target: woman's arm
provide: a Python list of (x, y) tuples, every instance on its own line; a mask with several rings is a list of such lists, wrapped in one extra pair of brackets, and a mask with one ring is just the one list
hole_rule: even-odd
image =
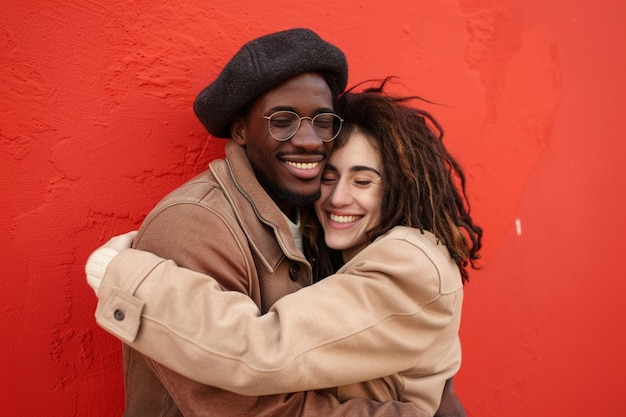
[[(387, 239), (382, 245), (372, 244), (351, 262), (347, 274), (338, 274), (281, 299), (263, 316), (247, 295), (232, 291), (223, 291), (211, 277), (180, 268), (149, 253), (129, 250), (116, 257), (109, 266), (98, 294), (100, 298), (96, 316), (100, 325), (142, 353), (194, 380), (246, 395), (259, 395), (315, 389), (365, 381), (403, 371), (419, 362), (420, 356), (460, 310), (460, 277), (459, 290), (440, 295), (441, 279), (439, 271), (448, 269), (451, 265), (437, 265), (422, 251), (406, 241)], [(194, 309), (194, 314), (181, 317), (179, 312)], [(168, 279), (175, 273), (178, 279)]]

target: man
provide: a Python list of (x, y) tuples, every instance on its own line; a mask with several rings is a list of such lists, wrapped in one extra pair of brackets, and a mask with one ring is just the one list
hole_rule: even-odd
[[(226, 160), (213, 161), (209, 169), (164, 198), (146, 218), (134, 242), (135, 247), (175, 261), (178, 265), (216, 277), (224, 289), (245, 293), (253, 299), (261, 311), (265, 312), (279, 298), (312, 283), (311, 266), (304, 257), (298, 239), (299, 207), (310, 204), (318, 198), (321, 173), (341, 124), (340, 118), (333, 113), (334, 101), (347, 84), (347, 63), (342, 52), (307, 29), (295, 29), (265, 36), (249, 42), (229, 61), (216, 80), (198, 95), (194, 107), (199, 119), (213, 136), (232, 139), (226, 146)], [(245, 397), (192, 381), (123, 345), (126, 398), (126, 416), (255, 416), (424, 415), (411, 404), (395, 402), (380, 403), (363, 399), (354, 399), (341, 403), (327, 392), (306, 392), (259, 397)], [(131, 341), (135, 338), (142, 307), (124, 295), (129, 289), (109, 289), (114, 295), (100, 304), (96, 315), (100, 324), (124, 340)], [(187, 314), (202, 314), (190, 306)], [(88, 263), (88, 273), (95, 273)]]

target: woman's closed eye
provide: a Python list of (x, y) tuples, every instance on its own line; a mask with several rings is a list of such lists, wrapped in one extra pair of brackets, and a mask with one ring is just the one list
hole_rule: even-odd
[(375, 181), (372, 179), (356, 179), (352, 181), (356, 186), (361, 187), (367, 187), (374, 183)]
[(339, 175), (338, 174), (335, 170), (329, 169), (325, 169), (322, 174), (321, 179), (322, 184), (332, 184), (336, 183), (339, 179)]

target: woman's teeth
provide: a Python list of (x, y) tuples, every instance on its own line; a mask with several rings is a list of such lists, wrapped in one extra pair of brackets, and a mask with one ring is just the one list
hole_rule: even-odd
[(351, 215), (349, 216), (343, 216), (330, 213), (329, 217), (331, 221), (339, 223), (348, 223), (356, 221), (360, 217)]

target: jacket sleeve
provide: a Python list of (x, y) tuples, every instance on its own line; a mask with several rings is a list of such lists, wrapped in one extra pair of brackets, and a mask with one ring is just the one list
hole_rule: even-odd
[(253, 396), (245, 396), (204, 385), (184, 377), (149, 359), (149, 365), (168, 388), (174, 398), (179, 409), (185, 417), (206, 417), (209, 409), (211, 417), (251, 416), (262, 417), (291, 416), (298, 417), (418, 417), (425, 417), (429, 415), (412, 403), (396, 401), (379, 402), (364, 398), (354, 398), (341, 402), (331, 393), (326, 391), (308, 391), (257, 397)]
[[(188, 378), (145, 355), (136, 359), (146, 363), (170, 395), (183, 415), (190, 417), (207, 416), (207, 409), (215, 417), (229, 417), (234, 415), (318, 417), (361, 416), (367, 415), (383, 417), (407, 416), (424, 417), (425, 413), (413, 404), (396, 401), (378, 402), (367, 399), (351, 399), (342, 403), (330, 393), (309, 391), (269, 395), (260, 397), (246, 396), (226, 391)], [(216, 290), (228, 289), (231, 293), (240, 295), (256, 314), (256, 305), (250, 296), (259, 299), (258, 288), (254, 287), (255, 281), (250, 279), (254, 267), (246, 262), (237, 242), (245, 238), (229, 227), (227, 221), (219, 222), (220, 213), (214, 213), (211, 234), (206, 234), (202, 227), (189, 227), (189, 222), (196, 218), (203, 224), (208, 223), (206, 209), (190, 204), (184, 204), (172, 209), (166, 209), (148, 220), (141, 230), (136, 243), (138, 248), (152, 251), (166, 257), (171, 257), (191, 268), (208, 273), (221, 272), (219, 282), (213, 281)], [(132, 296), (132, 291), (125, 293), (119, 290), (141, 287), (143, 281), (153, 269), (156, 277), (164, 264), (161, 259), (150, 253), (137, 250), (130, 250), (118, 260), (128, 272), (121, 288), (116, 288), (103, 281), (104, 293), (120, 295), (106, 298), (113, 301), (112, 310), (98, 308), (108, 313), (97, 320), (102, 323), (113, 323), (115, 331), (123, 335), (122, 339), (131, 340), (139, 327), (143, 302)], [(171, 306), (160, 304), (160, 300), (154, 300), (156, 310), (166, 310), (180, 314), (180, 322), (186, 330), (186, 320), (203, 319), (201, 310), (196, 310), (195, 305), (200, 302), (202, 287), (193, 287), (193, 280), (185, 279), (190, 270), (181, 268), (170, 268), (160, 281), (155, 279), (154, 284), (163, 286), (157, 293), (162, 294), (173, 291), (177, 295), (181, 291), (196, 298)], [(218, 242), (208, 236), (220, 235)], [(158, 346), (159, 340), (149, 350)], [(215, 257), (220, 257), (220, 262), (216, 262)]]
[[(317, 389), (345, 385), (378, 378), (403, 371), (419, 363), (420, 357), (452, 318), (459, 306), (460, 290), (442, 294), (439, 269), (421, 249), (405, 240), (386, 239), (382, 244), (372, 244), (351, 261), (347, 270), (282, 298), (264, 316), (245, 294), (221, 290), (215, 280), (208, 276), (179, 268), (171, 261), (165, 261), (151, 254), (128, 250), (114, 259), (107, 270), (100, 290), (97, 317), (100, 325), (141, 352), (194, 380), (246, 395), (261, 395)], [(181, 318), (176, 314), (192, 304), (196, 313)], [(180, 280), (167, 279), (174, 273)]]

